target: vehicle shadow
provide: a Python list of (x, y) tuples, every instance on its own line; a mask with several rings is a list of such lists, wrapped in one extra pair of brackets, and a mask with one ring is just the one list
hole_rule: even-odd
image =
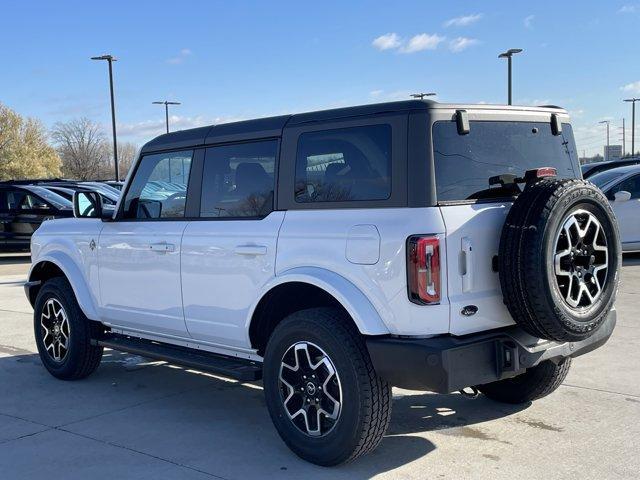
[[(321, 468), (302, 461), (288, 450), (273, 428), (264, 401), (260, 382), (245, 384), (120, 352), (106, 351), (101, 367), (90, 377), (80, 382), (61, 382), (49, 376), (42, 366), (37, 355), (10, 348), (0, 352), (12, 356), (0, 357), (0, 382), (7, 388), (0, 400), (0, 413), (50, 425), (57, 429), (83, 436), (227, 478), (255, 478), (268, 476), (299, 478), (302, 474), (313, 478), (336, 478), (365, 479), (397, 468), (432, 453), (437, 447), (428, 432), (439, 432), (459, 436), (487, 439), (481, 431), (473, 429), (472, 425), (513, 414), (526, 407), (503, 406), (483, 397), (473, 400), (459, 394), (445, 395), (394, 390), (393, 413), (390, 428), (379, 447), (371, 453), (349, 464), (331, 469)], [(256, 453), (243, 456), (247, 451)]]

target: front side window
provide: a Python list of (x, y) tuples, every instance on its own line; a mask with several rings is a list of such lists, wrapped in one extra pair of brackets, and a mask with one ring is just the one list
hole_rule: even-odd
[(619, 191), (626, 191), (631, 193), (631, 199), (640, 198), (640, 175), (637, 175), (620, 182), (616, 185), (611, 188), (607, 193), (607, 197), (610, 201), (615, 199), (615, 194)]
[(551, 131), (550, 122), (476, 121), (470, 121), (470, 132), (465, 135), (458, 134), (456, 123), (449, 121), (438, 121), (433, 126), (433, 142), (435, 170), (438, 202), (508, 197), (514, 193), (507, 188), (490, 188), (489, 181), (490, 177), (506, 174), (511, 174), (522, 177), (526, 170), (542, 167), (555, 167), (559, 178), (576, 178), (579, 170), (572, 130), (570, 124), (562, 124), (562, 134), (554, 136)]
[(184, 218), (185, 212), (187, 189), (193, 150), (184, 151), (146, 155), (141, 160), (125, 198), (123, 216), (130, 219)]
[(249, 143), (227, 145), (208, 148), (206, 152), (203, 174), (200, 217), (262, 217), (268, 215), (273, 209), (275, 174), (275, 165), (278, 145), (276, 139)]
[(345, 128), (305, 133), (299, 136), (297, 150), (295, 184), (295, 201), (301, 203), (376, 200), (385, 200), (391, 196), (391, 127), (387, 125), (372, 125), (368, 126)]

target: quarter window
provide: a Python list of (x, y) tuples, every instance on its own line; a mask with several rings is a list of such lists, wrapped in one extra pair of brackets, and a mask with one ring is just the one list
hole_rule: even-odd
[(187, 188), (193, 151), (185, 151), (147, 155), (142, 158), (125, 198), (124, 207), (124, 218), (139, 219), (183, 218), (185, 214)]
[(207, 149), (204, 165), (200, 217), (262, 217), (268, 215), (273, 209), (273, 204), (275, 177), (275, 164), (277, 153), (277, 140), (255, 142), (220, 146)]
[(301, 203), (376, 200), (389, 199), (391, 192), (391, 128), (388, 124), (337, 129), (305, 133), (299, 136), (297, 149), (295, 187), (295, 201)]

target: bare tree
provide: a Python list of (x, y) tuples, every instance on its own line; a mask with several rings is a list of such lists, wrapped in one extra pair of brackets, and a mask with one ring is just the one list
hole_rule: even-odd
[(135, 161), (138, 150), (138, 146), (136, 144), (129, 142), (122, 142), (118, 141), (118, 150), (119, 170), (121, 179), (124, 179)]
[(62, 169), (65, 176), (84, 180), (94, 179), (103, 175), (110, 158), (110, 149), (104, 133), (99, 124), (98, 124), (85, 117), (65, 122), (59, 122), (55, 124), (51, 132), (51, 137), (55, 144), (63, 165)]

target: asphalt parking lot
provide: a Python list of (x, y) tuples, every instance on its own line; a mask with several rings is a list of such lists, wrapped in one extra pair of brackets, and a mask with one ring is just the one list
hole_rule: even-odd
[(245, 384), (119, 352), (106, 351), (101, 367), (87, 380), (66, 383), (52, 378), (40, 364), (32, 334), (32, 311), (21, 289), (29, 266), (28, 256), (0, 254), (0, 479), (140, 479), (351, 478), (381, 478), (604, 479), (637, 478), (640, 470), (640, 368), (640, 256), (626, 257), (618, 300), (619, 320), (612, 339), (601, 349), (575, 360), (566, 382), (552, 395), (529, 406), (514, 407), (501, 405), (482, 397), (474, 400), (458, 395), (441, 395), (395, 389), (391, 428), (379, 448), (372, 454), (346, 466), (330, 469), (313, 466), (297, 459), (280, 440), (268, 416), (260, 384)]

